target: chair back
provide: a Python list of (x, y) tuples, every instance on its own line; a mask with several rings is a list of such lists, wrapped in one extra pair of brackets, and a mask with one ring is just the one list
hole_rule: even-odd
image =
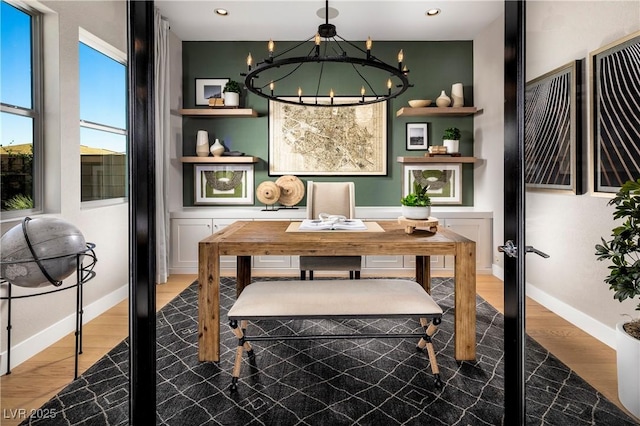
[(327, 213), (333, 215), (342, 215), (350, 219), (355, 217), (355, 186), (353, 182), (321, 182), (307, 181), (307, 219), (317, 219), (319, 213)]

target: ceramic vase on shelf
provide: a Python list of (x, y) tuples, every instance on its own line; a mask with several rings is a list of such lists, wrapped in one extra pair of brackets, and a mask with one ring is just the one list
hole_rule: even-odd
[(451, 104), (451, 99), (446, 95), (445, 90), (442, 90), (441, 94), (436, 100), (436, 105), (439, 107), (447, 107)]
[(208, 132), (205, 130), (200, 130), (197, 132), (196, 145), (196, 155), (200, 157), (205, 157), (209, 155), (209, 145)]
[(211, 154), (216, 157), (220, 157), (224, 151), (225, 150), (224, 146), (220, 143), (219, 139), (216, 138), (214, 144), (211, 145), (210, 150)]
[(451, 94), (453, 104), (451, 105), (454, 107), (463, 107), (464, 105), (463, 87), (462, 83), (456, 83), (452, 85)]

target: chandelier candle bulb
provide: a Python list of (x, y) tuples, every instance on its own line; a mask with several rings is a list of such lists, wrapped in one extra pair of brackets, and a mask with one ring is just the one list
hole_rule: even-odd
[(366, 43), (366, 47), (367, 59), (369, 60), (371, 56), (372, 41), (370, 37), (368, 37)]
[(251, 71), (252, 67), (252, 57), (250, 52), (247, 57), (247, 63), (248, 71)]
[(401, 49), (398, 54), (398, 69), (401, 70), (403, 69), (402, 65), (404, 57), (403, 50)]
[(365, 89), (363, 85), (361, 88), (361, 99), (362, 97), (361, 101), (364, 102)]
[(269, 57), (272, 58), (273, 56), (274, 49), (275, 45), (272, 39), (270, 39), (268, 43), (268, 45)]
[(275, 86), (273, 81), (272, 81), (269, 86), (270, 88), (271, 96), (273, 96), (274, 86)]
[(334, 101), (334, 92), (332, 88), (329, 93), (331, 105), (333, 105)]

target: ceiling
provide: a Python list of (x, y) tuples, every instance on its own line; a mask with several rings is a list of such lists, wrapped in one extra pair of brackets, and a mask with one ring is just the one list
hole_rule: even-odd
[[(218, 1), (212, 0), (156, 0), (155, 4), (169, 21), (172, 32), (183, 41), (220, 41), (299, 40), (304, 40), (314, 36), (318, 26), (325, 21), (325, 0), (287, 0), (281, 1), (251, 0)], [(504, 2), (499, 0), (471, 1), (450, 0), (446, 1), (430, 1), (334, 0), (329, 2), (329, 8), (338, 10), (338, 16), (328, 21), (336, 26), (338, 35), (348, 40), (364, 40), (369, 36), (374, 40), (427, 40), (431, 41), (454, 40), (473, 40), (480, 31), (500, 16), (504, 7)], [(432, 8), (441, 8), (441, 13), (434, 17), (426, 17), (425, 12)], [(217, 8), (228, 9), (228, 16), (218, 16), (213, 12)]]

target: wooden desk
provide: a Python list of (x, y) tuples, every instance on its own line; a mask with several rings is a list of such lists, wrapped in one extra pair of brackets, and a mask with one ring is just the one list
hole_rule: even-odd
[(413, 234), (406, 234), (403, 226), (395, 222), (377, 222), (385, 232), (346, 232), (342, 231), (322, 232), (286, 232), (291, 221), (238, 221), (199, 242), (199, 336), (199, 361), (219, 361), (220, 311), (220, 256), (227, 255), (237, 256), (237, 294), (251, 282), (251, 256), (262, 255), (416, 255), (416, 279), (428, 292), (430, 283), (429, 255), (455, 255), (454, 275), (455, 279), (454, 294), (455, 299), (454, 354), (456, 361), (475, 360), (476, 352), (475, 332), (476, 328), (476, 253), (475, 242), (444, 228), (439, 228), (436, 234), (417, 229)]

